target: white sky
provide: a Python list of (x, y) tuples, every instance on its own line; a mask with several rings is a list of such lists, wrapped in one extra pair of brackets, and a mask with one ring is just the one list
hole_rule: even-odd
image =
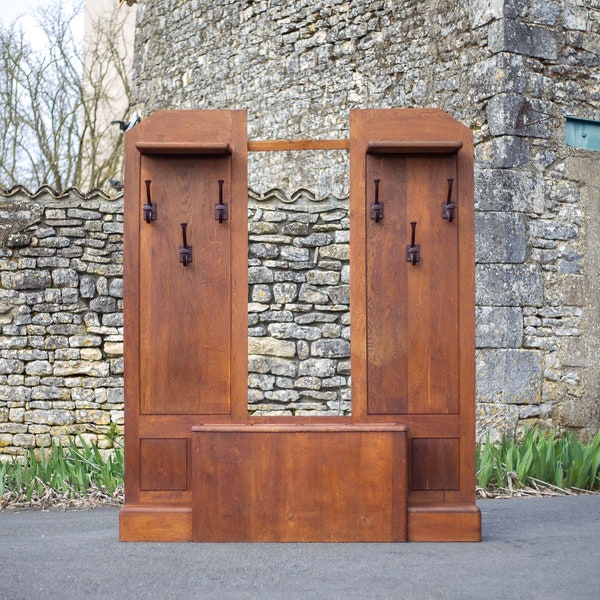
[[(34, 15), (37, 7), (41, 4), (58, 3), (63, 4), (68, 11), (71, 11), (74, 4), (78, 4), (78, 0), (45, 0), (42, 2), (39, 0), (0, 0), (0, 22), (4, 26), (10, 25), (15, 19), (20, 18), (20, 23), (27, 34), (31, 42), (36, 46), (36, 40), (41, 40), (40, 36), (35, 36), (35, 31), (37, 23)], [(83, 38), (83, 12), (82, 15), (75, 20), (74, 25), (75, 32), (79, 38)]]

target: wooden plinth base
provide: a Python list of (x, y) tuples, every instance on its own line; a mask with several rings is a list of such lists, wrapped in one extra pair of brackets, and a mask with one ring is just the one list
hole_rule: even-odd
[(191, 507), (137, 506), (125, 506), (121, 511), (119, 517), (119, 541), (142, 542), (183, 542), (192, 540), (192, 514)]
[(444, 505), (442, 506), (410, 507), (408, 511), (408, 541), (427, 542), (481, 542), (481, 517), (479, 508), (475, 505)]

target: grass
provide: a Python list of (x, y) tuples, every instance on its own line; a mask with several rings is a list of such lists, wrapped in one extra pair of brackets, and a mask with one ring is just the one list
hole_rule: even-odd
[(582, 443), (572, 433), (556, 438), (552, 432), (546, 434), (537, 429), (531, 429), (526, 432), (522, 442), (517, 443), (504, 437), (499, 444), (486, 443), (478, 444), (476, 456), (477, 482), (478, 488), (484, 491), (483, 496), (501, 492), (513, 493), (516, 489), (550, 487), (562, 492), (570, 490), (583, 491), (600, 491), (600, 431), (590, 443)]
[(88, 502), (108, 502), (119, 503), (122, 496), (123, 482), (123, 448), (115, 448), (106, 458), (95, 445), (88, 445), (82, 437), (78, 436), (79, 446), (72, 439), (67, 446), (52, 441), (50, 448), (38, 449), (30, 449), (24, 457), (18, 457), (6, 462), (0, 462), (0, 508), (4, 505), (19, 506), (29, 505), (84, 504)]

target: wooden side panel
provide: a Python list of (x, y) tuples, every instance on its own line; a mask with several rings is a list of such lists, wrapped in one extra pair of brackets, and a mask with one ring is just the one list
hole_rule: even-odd
[[(450, 223), (442, 218), (441, 205), (447, 199), (448, 179), (457, 180), (456, 157), (451, 155), (411, 156), (391, 155), (367, 155), (367, 188), (379, 179), (380, 199), (384, 204), (384, 218), (378, 222), (366, 216), (367, 320), (367, 345), (369, 414), (423, 414), (456, 413), (458, 409), (458, 313), (457, 219)], [(411, 222), (416, 222), (416, 243), (420, 246), (421, 260), (415, 266), (406, 261), (406, 245), (411, 242)], [(370, 205), (372, 197), (368, 189), (365, 204)]]
[(186, 490), (188, 465), (187, 455), (188, 439), (141, 439), (141, 465), (140, 486), (142, 491), (161, 491)]
[[(218, 180), (224, 180), (224, 200), (230, 205), (230, 159), (192, 156), (142, 156), (141, 181), (151, 180), (152, 199), (157, 207), (157, 219), (150, 224), (142, 223), (140, 234), (140, 287), (144, 293), (140, 308), (141, 413), (146, 414), (226, 414), (230, 411), (231, 292), (230, 228), (228, 220), (221, 223), (214, 219), (214, 205), (219, 199)], [(179, 247), (183, 244), (181, 223), (187, 223), (187, 243), (192, 246), (193, 261), (185, 267), (179, 262)]]
[(271, 431), (259, 431), (254, 427), (215, 431), (207, 428), (196, 428), (193, 437), (194, 488), (193, 493), (194, 541), (267, 541), (276, 542), (297, 541), (403, 541), (406, 536), (406, 444), (404, 431), (328, 431), (325, 426), (320, 432), (305, 426), (296, 432), (274, 426)]

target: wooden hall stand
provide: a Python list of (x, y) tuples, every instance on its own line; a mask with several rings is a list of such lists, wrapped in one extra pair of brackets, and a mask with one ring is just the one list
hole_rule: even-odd
[[(472, 135), (468, 129), (439, 110), (388, 109), (351, 111), (351, 140), (247, 141), (245, 111), (160, 111), (126, 134), (125, 262), (125, 377), (126, 503), (119, 516), (121, 541), (397, 541), (416, 540), (479, 541), (481, 520), (475, 501), (474, 426), (474, 267)], [(247, 410), (247, 151), (351, 149), (351, 195), (352, 415), (348, 417), (249, 417)]]

